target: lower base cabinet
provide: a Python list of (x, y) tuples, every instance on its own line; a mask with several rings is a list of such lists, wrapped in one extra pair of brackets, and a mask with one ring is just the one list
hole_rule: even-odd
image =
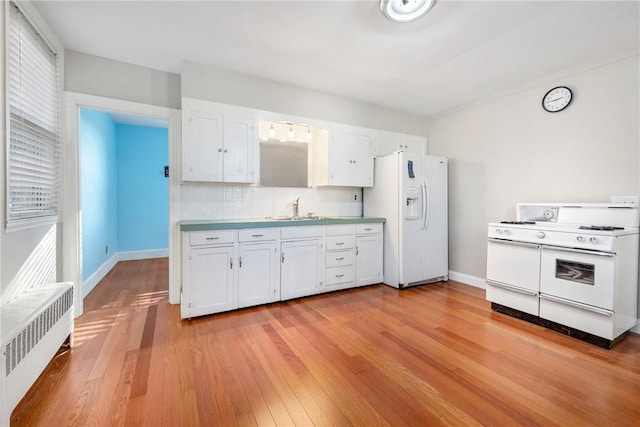
[(356, 236), (356, 253), (355, 260), (356, 276), (356, 286), (362, 286), (379, 283), (383, 281), (382, 267), (383, 265), (382, 234), (374, 234), (365, 236)]
[(283, 300), (307, 296), (329, 291), (349, 288), (382, 282), (382, 223), (373, 224), (277, 227), (183, 232), (183, 275), (181, 309), (181, 318), (188, 318)]
[(198, 248), (191, 249), (188, 258), (184, 264), (186, 269), (184, 273), (190, 285), (183, 288), (183, 301), (181, 305), (181, 318), (189, 318), (206, 314), (231, 310), (237, 308), (236, 299), (234, 295), (233, 265), (234, 255), (234, 246), (229, 246)]
[(238, 307), (242, 308), (272, 302), (280, 300), (280, 275), (278, 249), (275, 241), (270, 243), (239, 245), (238, 256)]
[(290, 241), (282, 242), (281, 247), (281, 280), (280, 284), (281, 290), (281, 299), (283, 300), (315, 294), (321, 291), (324, 281), (323, 277), (324, 275), (323, 248), (321, 239), (310, 239), (312, 240)]

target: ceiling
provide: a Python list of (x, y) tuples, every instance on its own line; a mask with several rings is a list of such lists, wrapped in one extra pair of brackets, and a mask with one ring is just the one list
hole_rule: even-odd
[(34, 1), (35, 6), (67, 49), (180, 74), (183, 60), (347, 97), (403, 111), (429, 116), (509, 94), (561, 78), (570, 86), (570, 75), (640, 53), (640, 3), (636, 1), (439, 1), (429, 14), (412, 23), (403, 24), (387, 21), (379, 10), (377, 0), (345, 1), (121, 1), (47, 1)]

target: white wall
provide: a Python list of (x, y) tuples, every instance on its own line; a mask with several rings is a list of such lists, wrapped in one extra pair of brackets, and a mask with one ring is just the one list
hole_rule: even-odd
[(95, 56), (73, 51), (65, 50), (65, 71), (64, 90), (67, 91), (111, 98), (171, 108), (179, 109), (181, 104), (180, 85), (180, 79), (179, 75)]
[(211, 68), (188, 62), (182, 62), (182, 96), (247, 107), (256, 109), (345, 124), (423, 136), (425, 135), (425, 117), (386, 108), (344, 97), (322, 93), (303, 88), (216, 68)]
[[(486, 276), (486, 235), (488, 222), (515, 218), (515, 203), (520, 202), (608, 202), (611, 195), (640, 195), (639, 58), (635, 56), (606, 66), (574, 75), (500, 99), (430, 120), (428, 126), (429, 154), (449, 156), (450, 160), (450, 270), (480, 278)], [(570, 106), (562, 112), (551, 114), (541, 109), (541, 99), (548, 89), (557, 85), (567, 85), (573, 90), (574, 98)]]

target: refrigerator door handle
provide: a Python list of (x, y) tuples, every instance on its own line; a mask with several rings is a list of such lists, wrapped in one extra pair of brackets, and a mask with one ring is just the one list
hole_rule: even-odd
[(428, 227), (429, 219), (429, 207), (430, 209), (429, 202), (430, 204), (429, 198), (429, 194), (428, 187), (426, 182), (423, 178), (421, 183), (422, 197), (422, 229), (426, 229)]

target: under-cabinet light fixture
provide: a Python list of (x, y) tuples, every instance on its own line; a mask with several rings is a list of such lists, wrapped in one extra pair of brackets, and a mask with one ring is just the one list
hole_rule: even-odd
[(271, 137), (275, 136), (275, 130), (273, 126), (273, 125), (272, 121), (270, 127), (268, 131), (268, 135)]
[(311, 140), (312, 138), (312, 134), (309, 126), (308, 126), (306, 134), (306, 138), (307, 140)]
[(290, 124), (290, 128), (288, 134), (288, 138), (289, 138), (293, 139), (295, 136), (292, 126), (292, 124)]

